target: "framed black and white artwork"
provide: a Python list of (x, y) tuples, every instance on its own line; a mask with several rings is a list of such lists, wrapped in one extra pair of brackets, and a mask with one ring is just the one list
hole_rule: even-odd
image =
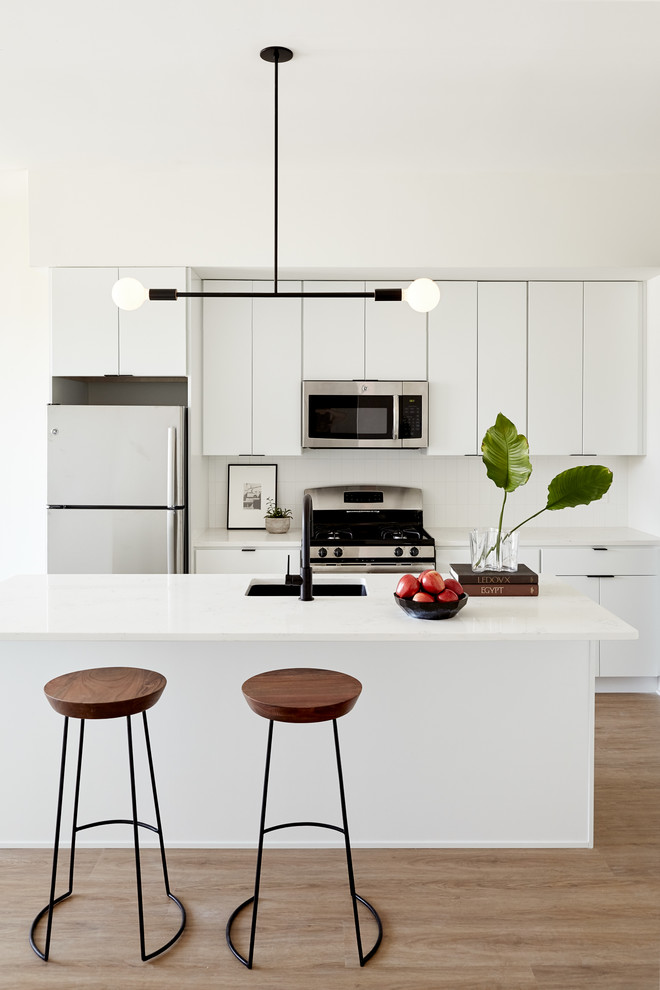
[(258, 464), (252, 465), (228, 464), (227, 529), (265, 529), (264, 518), (268, 507), (266, 501), (273, 498), (273, 504), (277, 504), (277, 464)]

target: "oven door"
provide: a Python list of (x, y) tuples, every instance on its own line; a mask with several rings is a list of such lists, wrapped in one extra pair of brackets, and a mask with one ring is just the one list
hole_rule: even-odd
[(351, 381), (341, 382), (307, 381), (303, 383), (303, 447), (315, 448), (386, 447), (402, 447), (399, 435), (399, 400), (402, 390), (402, 383), (371, 381)]

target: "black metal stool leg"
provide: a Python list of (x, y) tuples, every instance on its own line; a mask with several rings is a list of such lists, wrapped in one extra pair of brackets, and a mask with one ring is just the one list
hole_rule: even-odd
[(183, 932), (186, 922), (186, 913), (185, 908), (179, 899), (171, 892), (165, 850), (155, 776), (148, 726), (146, 710), (142, 714), (146, 750), (150, 775), (156, 823), (156, 830), (158, 834), (164, 883), (166, 893), (169, 898), (176, 903), (180, 910), (182, 918), (180, 927), (174, 936), (163, 946), (145, 957), (148, 960), (170, 948)]
[[(376, 911), (371, 904), (357, 894), (355, 888), (346, 806), (337, 723), (337, 719), (333, 719), (333, 726), (341, 806), (343, 830), (344, 834), (350, 894), (352, 900), (357, 944), (360, 966), (364, 966), (367, 961), (375, 954), (382, 940), (382, 923)], [(372, 949), (364, 956), (363, 952), (357, 905), (358, 901), (364, 905), (371, 913), (377, 923), (378, 929), (378, 937)]]
[(135, 776), (131, 720), (131, 715), (126, 716), (130, 783), (135, 863), (137, 887), (137, 894), (141, 958), (142, 962), (146, 960), (142, 889), (138, 826), (138, 821)]
[[(234, 956), (249, 969), (252, 969), (253, 962), (260, 880), (263, 852), (264, 837), (266, 830), (265, 825), (273, 730), (273, 721), (269, 720), (269, 725), (266, 756), (260, 825), (258, 851), (255, 878), (254, 895), (242, 903), (231, 915), (226, 925), (226, 941)], [(252, 902), (253, 905), (249, 952), (247, 959), (238, 952), (231, 939), (231, 929), (233, 922), (239, 913)]]
[[(44, 961), (48, 961), (51, 941), (53, 910), (56, 905), (70, 896), (73, 890), (73, 882), (75, 851), (75, 837), (77, 829), (77, 817), (84, 738), (84, 719), (80, 723), (80, 729), (76, 775), (76, 780), (69, 869), (69, 880), (67, 892), (55, 898), (58, 865), (63, 799), (66, 771), (69, 719), (65, 716), (63, 731), (63, 738), (61, 756), (52, 868), (49, 902), (35, 918), (30, 928), (29, 943), (36, 954)], [(47, 924), (44, 951), (40, 950), (36, 944), (35, 937), (36, 929), (42, 918), (47, 915)]]

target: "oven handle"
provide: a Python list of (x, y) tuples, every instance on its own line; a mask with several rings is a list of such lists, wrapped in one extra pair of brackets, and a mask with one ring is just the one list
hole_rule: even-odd
[(399, 429), (400, 407), (401, 396), (397, 394), (393, 396), (393, 440), (398, 441), (399, 439)]

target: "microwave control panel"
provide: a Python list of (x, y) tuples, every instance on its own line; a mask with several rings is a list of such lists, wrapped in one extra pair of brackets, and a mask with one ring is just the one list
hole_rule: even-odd
[(399, 397), (399, 435), (401, 439), (414, 439), (421, 438), (422, 434), (422, 395), (415, 395), (406, 394)]

